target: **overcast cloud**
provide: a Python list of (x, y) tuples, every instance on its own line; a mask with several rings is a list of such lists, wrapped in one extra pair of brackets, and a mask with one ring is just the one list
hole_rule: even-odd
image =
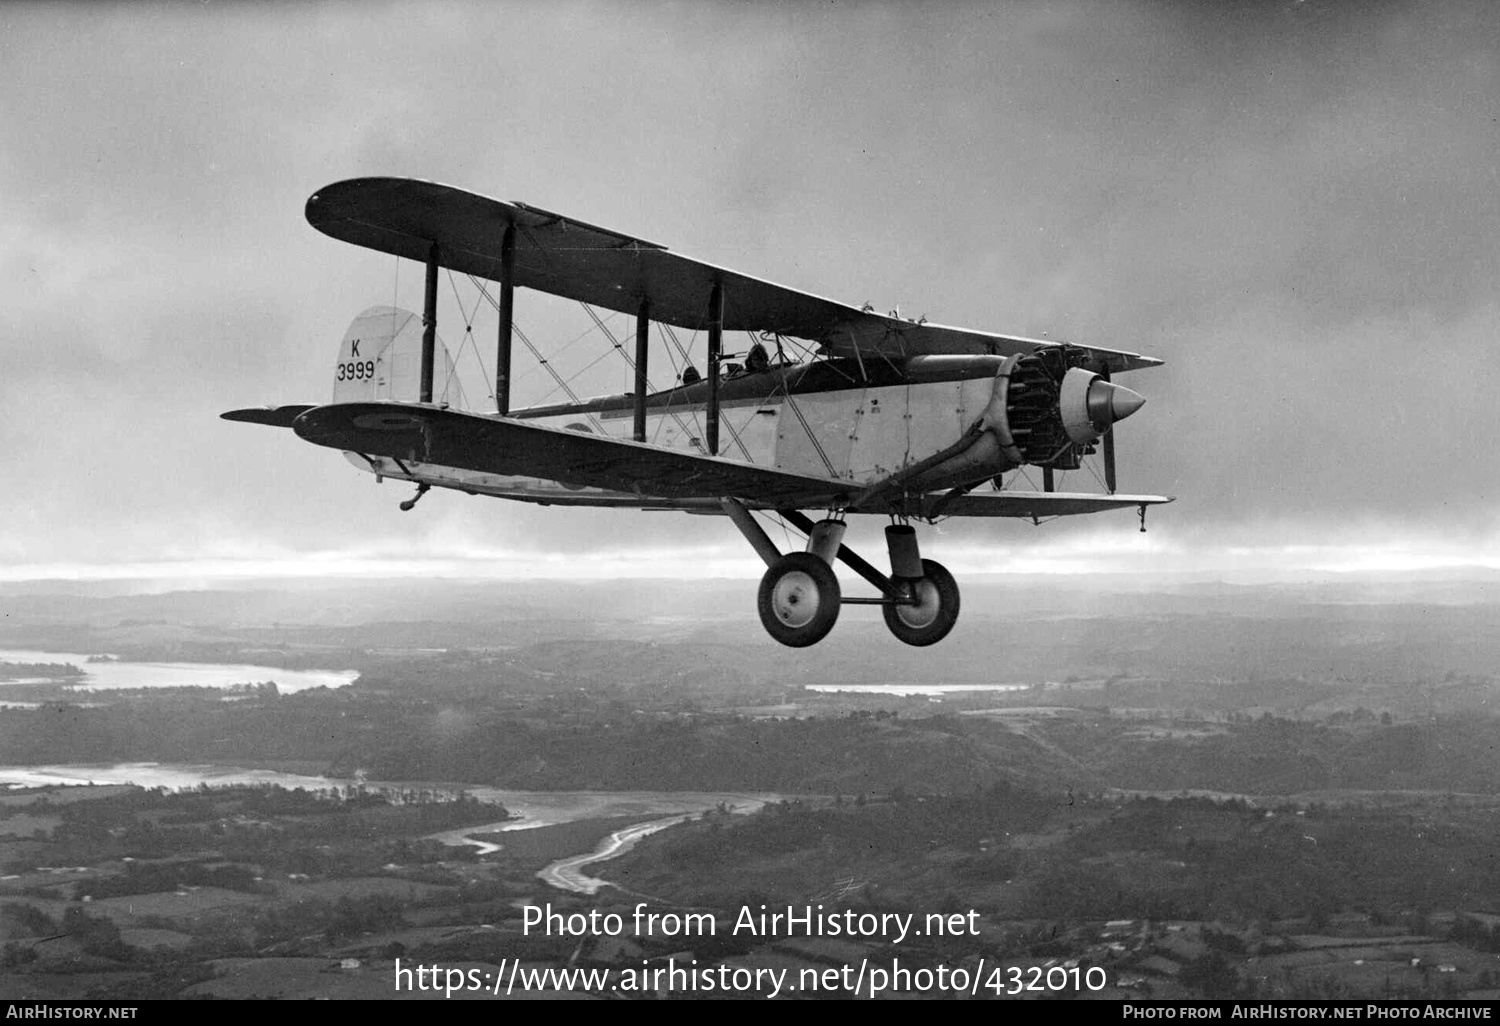
[[(1049, 525), (948, 523), (936, 545), (955, 569), (1133, 554), (1145, 565), (1214, 566), (1282, 552), (1291, 563), (1383, 552), (1500, 565), (1500, 465), (1488, 429), (1500, 397), (1500, 10), (1488, 3), (1336, 4), (634, 4), (0, 5), (0, 438), (10, 470), (0, 502), (0, 570), (14, 577), (66, 567), (135, 567), (176, 560), (304, 560), (500, 557), (540, 571), (573, 557), (615, 572), (650, 573), (707, 557), (754, 564), (735, 532), (715, 518), (548, 510), (436, 492), (410, 515), (396, 511), (406, 486), (382, 485), (287, 433), (218, 421), (226, 408), (327, 398), (338, 337), (360, 308), (393, 299), (420, 308), (420, 269), (334, 242), (305, 225), (302, 203), (324, 183), (361, 175), (412, 175), (562, 211), (784, 284), (947, 323), (1137, 349), (1169, 361), (1126, 382), (1150, 400), (1120, 431), (1122, 487), (1177, 495), (1142, 540), (1129, 513)], [(560, 347), (588, 325), (577, 311), (521, 295), (517, 319), (534, 340)], [(623, 390), (626, 370), (611, 358), (580, 377), (582, 393)], [(521, 401), (542, 399), (552, 383), (519, 362)], [(456, 305), (446, 300), (440, 329), (451, 345), (462, 337)], [(600, 354), (580, 342), (558, 360), (576, 370)]]

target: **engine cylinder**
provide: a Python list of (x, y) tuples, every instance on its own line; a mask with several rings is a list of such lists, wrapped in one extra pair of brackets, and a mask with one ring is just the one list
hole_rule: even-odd
[(999, 371), (987, 418), (1007, 457), (1016, 462), (1075, 469), (1080, 459), (1112, 424), (1133, 414), (1145, 400), (1133, 391), (1110, 382), (1078, 363), (1076, 352), (1061, 347), (1010, 357)]

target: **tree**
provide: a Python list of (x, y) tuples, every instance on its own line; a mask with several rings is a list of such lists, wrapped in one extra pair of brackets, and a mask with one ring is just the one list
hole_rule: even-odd
[(36, 960), (38, 956), (32, 946), (15, 941), (11, 941), (4, 944), (3, 952), (0, 956), (0, 964), (8, 968), (23, 965)]
[(1199, 990), (1207, 998), (1224, 999), (1236, 997), (1240, 989), (1240, 977), (1230, 961), (1221, 951), (1213, 950), (1184, 966), (1180, 978), (1183, 985)]

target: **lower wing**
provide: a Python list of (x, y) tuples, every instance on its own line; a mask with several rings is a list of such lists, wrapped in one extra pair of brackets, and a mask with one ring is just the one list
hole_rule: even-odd
[(542, 426), (524, 421), (401, 403), (348, 403), (316, 407), (297, 416), (291, 425), (298, 435), (309, 442), (347, 451), (460, 468), (487, 474), (544, 478), (570, 485), (601, 488), (647, 497), (686, 499), (745, 497), (770, 505), (829, 506), (846, 500), (856, 486), (852, 482), (795, 474), (727, 459), (578, 431)]
[[(716, 513), (718, 498), (733, 497), (760, 508), (800, 508), (847, 506), (856, 495), (872, 491), (868, 484), (797, 474), (729, 459), (519, 420), (399, 402), (358, 402), (317, 406), (297, 405), (231, 411), (222, 415), (227, 420), (292, 428), (304, 440), (330, 448), (405, 462), (437, 465), (493, 475), (540, 478), (574, 486), (600, 488), (635, 496), (645, 505), (662, 506), (662, 498), (685, 509)], [(926, 519), (943, 516), (1044, 518), (1172, 502), (1165, 496), (1032, 492), (931, 493), (910, 497), (894, 491), (878, 508), (861, 508), (858, 512), (895, 512)]]
[(1086, 514), (1124, 508), (1141, 507), (1172, 502), (1174, 497), (1147, 495), (1010, 491), (996, 492), (992, 491), (951, 496), (947, 494), (929, 493), (921, 497), (920, 503), (908, 505), (908, 514), (926, 519), (951, 516), (970, 517), (1012, 517), (1038, 519), (1058, 516)]

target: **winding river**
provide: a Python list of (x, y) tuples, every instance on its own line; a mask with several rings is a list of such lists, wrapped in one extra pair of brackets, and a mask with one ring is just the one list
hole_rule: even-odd
[[(593, 850), (556, 861), (538, 874), (553, 887), (592, 895), (607, 882), (583, 874), (583, 867), (625, 853), (641, 838), (696, 815), (722, 806), (735, 813), (749, 813), (782, 796), (769, 794), (676, 792), (518, 791), (426, 781), (370, 781), (201, 764), (139, 763), (0, 767), (0, 788), (22, 786), (120, 784), (176, 789), (209, 786), (272, 784), (290, 788), (318, 789), (362, 785), (376, 789), (460, 792), (505, 806), (513, 819), (431, 835), (447, 845), (475, 845), (485, 854), (504, 847), (474, 836), (537, 828), (595, 818), (638, 816), (644, 821), (612, 833)], [(223, 688), (273, 680), (281, 693), (348, 685), (358, 674), (354, 671), (294, 671), (251, 665), (177, 663), (91, 662), (87, 654), (22, 650), (0, 650), (0, 663), (71, 664), (84, 671), (83, 678), (60, 681), (79, 691), (190, 686)], [(0, 696), (7, 683), (38, 683), (40, 680), (0, 682)], [(0, 706), (33, 704), (0, 702)]]
[(584, 867), (623, 854), (645, 836), (722, 805), (735, 814), (748, 814), (783, 796), (764, 793), (684, 792), (521, 791), (421, 781), (380, 781), (293, 774), (278, 771), (198, 764), (164, 764), (146, 762), (99, 765), (0, 766), (0, 788), (56, 785), (121, 784), (175, 789), (244, 784), (273, 784), (288, 788), (320, 789), (361, 785), (372, 789), (421, 790), (464, 794), (503, 805), (514, 817), (500, 822), (470, 826), (430, 835), (448, 845), (477, 845), (482, 855), (504, 847), (472, 836), (531, 829), (595, 818), (638, 816), (645, 820), (612, 833), (591, 851), (563, 858), (545, 867), (538, 875), (550, 885), (577, 893), (593, 894), (608, 882), (583, 874)]

